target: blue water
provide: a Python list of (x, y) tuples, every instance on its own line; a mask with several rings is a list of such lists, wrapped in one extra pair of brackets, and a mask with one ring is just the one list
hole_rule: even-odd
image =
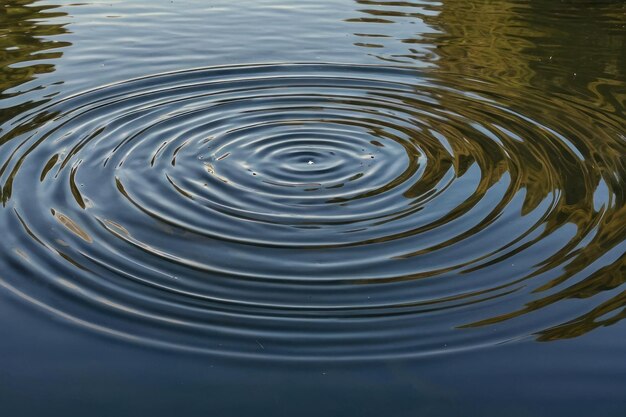
[(622, 2), (456, 1), (141, 1), (86, 2), (5, 0), (0, 10), (0, 177), (0, 410), (2, 416), (171, 416), (380, 416), (500, 416), (623, 415), (626, 411), (625, 313), (626, 192), (626, 5)]

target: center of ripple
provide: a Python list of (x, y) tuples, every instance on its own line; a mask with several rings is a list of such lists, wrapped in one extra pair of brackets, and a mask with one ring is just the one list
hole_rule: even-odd
[[(419, 163), (410, 163), (420, 158), (421, 152), (411, 138), (383, 138), (369, 125), (355, 125), (342, 120), (319, 121), (315, 113), (309, 115), (303, 110), (294, 115), (294, 121), (287, 121), (282, 113), (277, 121), (271, 112), (264, 116), (262, 120), (250, 126), (239, 126), (233, 130), (212, 133), (207, 143), (206, 152), (201, 158), (210, 177), (205, 188), (210, 189), (223, 188), (226, 183), (230, 194), (229, 207), (244, 211), (255, 209), (257, 214), (276, 217), (282, 215), (293, 216), (312, 206), (316, 207), (318, 224), (332, 222), (332, 217), (353, 213), (360, 204), (359, 200), (374, 192), (384, 193), (388, 184), (406, 172), (413, 176), (418, 174)], [(283, 222), (287, 226), (297, 226), (297, 218), (295, 223)]]

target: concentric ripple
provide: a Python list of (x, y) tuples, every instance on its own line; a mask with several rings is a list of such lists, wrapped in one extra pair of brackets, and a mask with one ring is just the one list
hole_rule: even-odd
[[(201, 69), (146, 77), (86, 92), (19, 116), (2, 126), (0, 147), (1, 225), (3, 230), (0, 284), (22, 299), (64, 319), (99, 332), (168, 347), (232, 355), (340, 359), (422, 355), (499, 343), (561, 329), (602, 305), (622, 281), (609, 279), (616, 274), (623, 280), (624, 152), (623, 120), (565, 99), (545, 101), (540, 95), (501, 96), (495, 87), (477, 81), (472, 92), (453, 88), (410, 68), (324, 64), (275, 64)], [(570, 289), (587, 287), (586, 298)], [(517, 108), (535, 109), (531, 115)]]

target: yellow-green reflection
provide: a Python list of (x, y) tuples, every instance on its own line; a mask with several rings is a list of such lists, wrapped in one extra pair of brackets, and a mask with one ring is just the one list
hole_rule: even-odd
[[(54, 60), (61, 58), (63, 53), (61, 48), (69, 46), (68, 42), (54, 40), (54, 37), (68, 32), (63, 23), (54, 23), (55, 18), (66, 16), (66, 13), (54, 10), (59, 6), (51, 5), (39, 5), (33, 0), (6, 0), (0, 8), (0, 99), (7, 99), (23, 93), (17, 87), (35, 79), (38, 75), (53, 72), (55, 68)], [(4, 109), (1, 118), (5, 120), (25, 110), (23, 106), (19, 105), (8, 109)], [(38, 86), (31, 89), (42, 88)]]
[[(518, 282), (533, 285), (533, 278), (561, 268), (561, 273), (534, 288), (534, 299), (521, 307), (510, 306), (512, 311), (462, 326), (467, 328), (489, 325), (545, 309), (569, 299), (587, 299), (597, 296), (602, 302), (581, 305), (582, 314), (577, 319), (539, 332), (538, 339), (544, 341), (578, 336), (603, 325), (613, 324), (623, 318), (626, 301), (623, 292), (606, 299), (605, 292), (614, 293), (626, 278), (623, 245), (626, 222), (625, 199), (623, 186), (626, 176), (624, 158), (626, 50), (625, 17), (622, 2), (584, 3), (573, 1), (555, 3), (535, 2), (445, 0), (439, 3), (356, 0), (358, 16), (348, 21), (360, 24), (356, 35), (368, 41), (354, 43), (382, 60), (407, 64), (429, 62), (434, 65), (427, 72), (446, 86), (502, 103), (510, 114), (491, 112), (479, 102), (465, 110), (470, 120), (489, 126), (490, 134), (501, 139), (509, 153), (516, 156), (519, 164), (508, 164), (505, 155), (499, 156), (501, 162), (482, 167), (483, 178), (476, 195), (482, 196), (505, 175), (517, 177), (519, 191), (524, 193), (522, 216), (528, 216), (547, 200), (553, 200), (552, 213), (542, 221), (542, 233), (520, 250), (550, 236), (576, 228), (569, 242)], [(486, 143), (450, 141), (456, 174), (460, 176), (486, 152), (490, 152)], [(434, 30), (410, 38), (398, 36), (398, 25), (412, 22), (425, 23)], [(510, 115), (522, 115), (531, 123), (516, 131), (516, 140), (510, 140), (508, 127), (515, 118)], [(442, 124), (433, 129), (455, 137), (468, 134), (454, 126)], [(457, 103), (443, 95), (439, 98), (442, 106), (454, 109)], [(604, 197), (605, 204), (593, 203), (599, 197)], [(399, 42), (406, 45), (404, 52), (398, 50)], [(362, 25), (371, 22), (367, 31)]]

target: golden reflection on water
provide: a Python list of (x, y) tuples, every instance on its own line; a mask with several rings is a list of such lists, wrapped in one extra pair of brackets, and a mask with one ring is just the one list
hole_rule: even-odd
[[(531, 127), (520, 141), (506, 144), (523, 163), (522, 167), (507, 166), (503, 163), (489, 171), (481, 186), (483, 193), (515, 168), (525, 194), (522, 215), (528, 215), (547, 199), (556, 199), (554, 211), (544, 224), (545, 228), (540, 239), (571, 225), (577, 230), (569, 242), (523, 281), (564, 264), (561, 274), (535, 290), (536, 299), (511, 312), (461, 326), (466, 328), (489, 325), (522, 316), (568, 299), (587, 299), (617, 289), (626, 281), (626, 258), (623, 254), (607, 265), (581, 279), (587, 268), (611, 252), (620, 252), (626, 233), (626, 213), (624, 184), (626, 180), (625, 118), (626, 88), (626, 14), (623, 2), (601, 2), (580, 7), (580, 2), (534, 2), (445, 0), (426, 4), (419, 2), (356, 0), (360, 17), (347, 20), (354, 23), (372, 22), (366, 35), (361, 27), (356, 35), (370, 41), (354, 43), (384, 61), (409, 64), (414, 60), (425, 61), (434, 65), (430, 70), (443, 84), (505, 103), (510, 109), (539, 123)], [(626, 316), (626, 292), (620, 292), (573, 320), (537, 333), (538, 340), (545, 341), (580, 336), (600, 326), (614, 324)], [(395, 25), (412, 19), (422, 22), (437, 30), (410, 38), (395, 36)], [(474, 161), (475, 149), (460, 146), (462, 142), (451, 142), (456, 158), (454, 165), (459, 177)], [(493, 115), (494, 136), (505, 132), (509, 120)], [(611, 192), (610, 204), (596, 207), (594, 195)], [(388, 54), (384, 46), (397, 47), (398, 42), (406, 44), (406, 53)], [(555, 141), (555, 131), (574, 133), (562, 142)], [(439, 126), (436, 130), (462, 135), (452, 127)], [(558, 167), (557, 177), (551, 174), (551, 167)], [(572, 151), (565, 140), (574, 145), (577, 152)]]
[[(8, 91), (29, 81), (34, 80), (38, 75), (54, 71), (54, 64), (52, 60), (61, 58), (63, 54), (61, 48), (68, 47), (70, 43), (56, 40), (54, 37), (68, 32), (65, 24), (53, 23), (55, 18), (66, 16), (64, 12), (54, 11), (59, 6), (49, 5), (38, 5), (36, 0), (8, 0), (3, 2), (0, 13), (0, 100), (20, 93)], [(7, 115), (6, 110), (3, 110), (3, 116)]]

